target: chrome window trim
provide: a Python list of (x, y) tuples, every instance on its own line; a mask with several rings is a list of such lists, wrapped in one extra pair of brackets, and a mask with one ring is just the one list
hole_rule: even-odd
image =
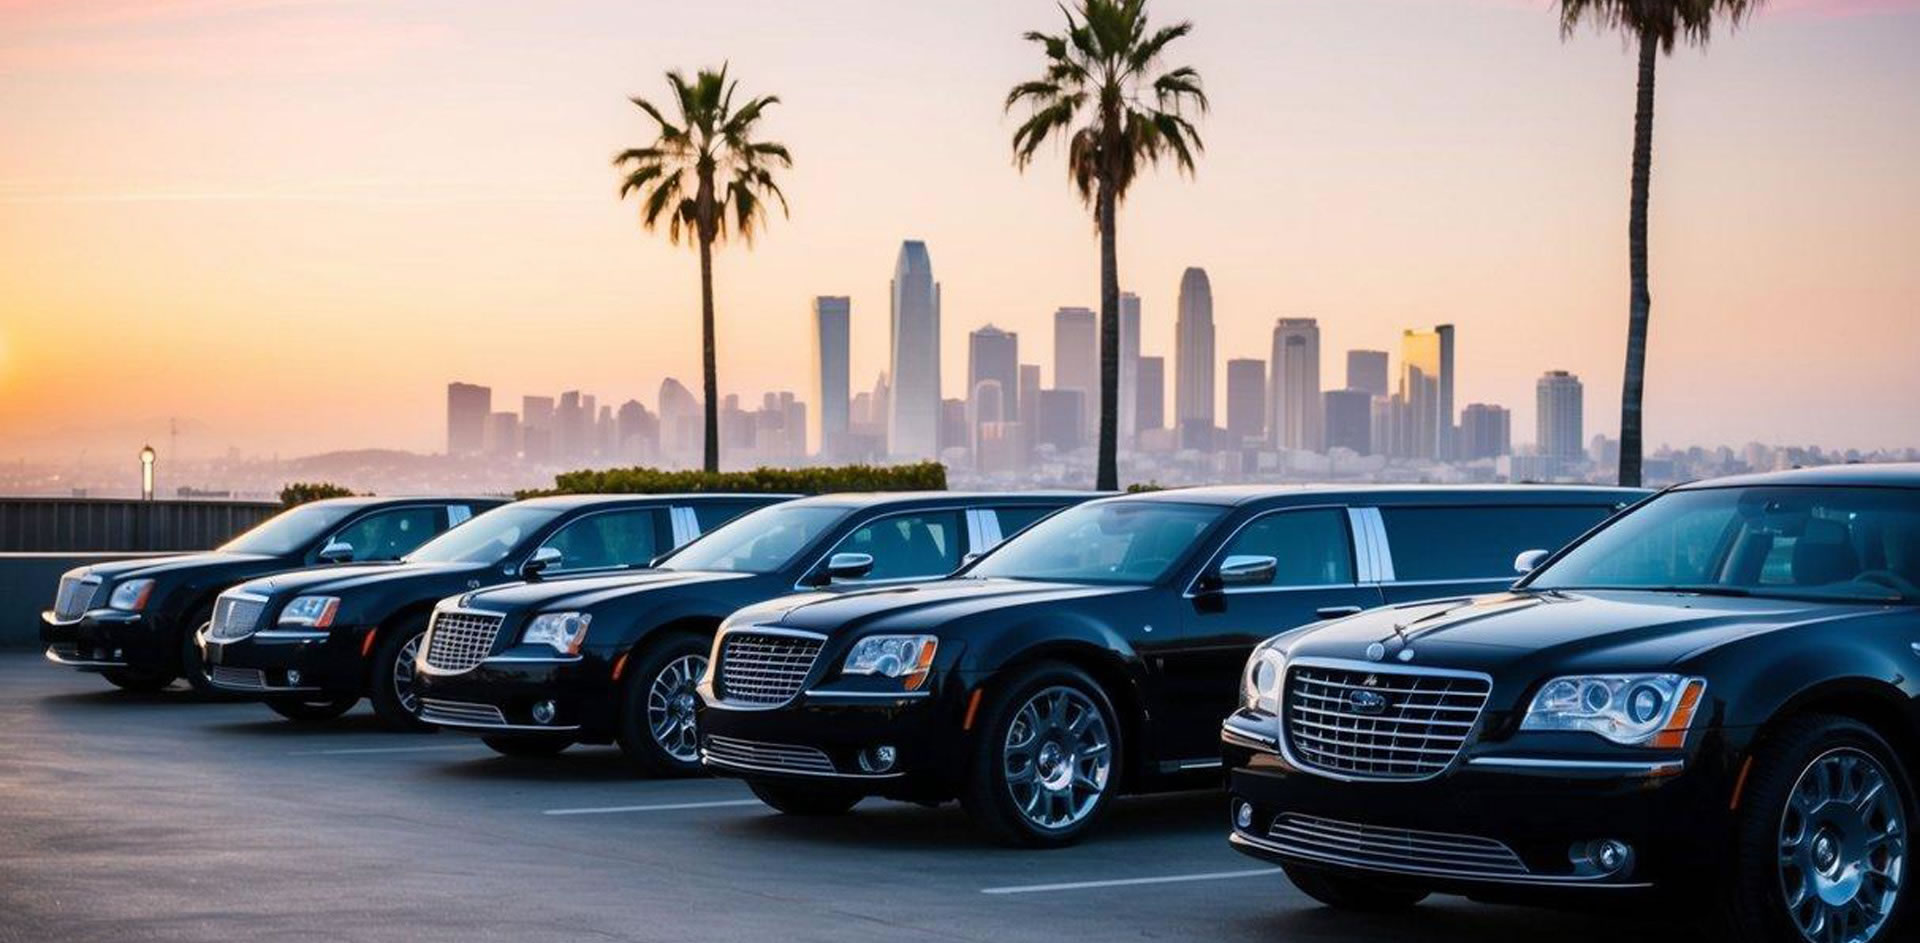
[(887, 512), (867, 518), (857, 520), (824, 552), (818, 555), (811, 564), (799, 571), (794, 587), (795, 592), (815, 592), (827, 586), (879, 586), (929, 581), (944, 577), (964, 566), (967, 550), (961, 549), (953, 570), (934, 574), (914, 575), (878, 580), (867, 579), (835, 580), (827, 584), (810, 584), (808, 580), (855, 532), (874, 523), (896, 517), (920, 514), (959, 512), (965, 525), (971, 528), (971, 520), (968, 513), (974, 507), (970, 505), (955, 505), (907, 509)]
[(701, 532), (694, 509), (690, 506), (682, 505), (673, 505), (668, 508), (673, 548), (668, 549), (676, 549), (699, 536)]
[[(1341, 782), (1378, 782), (1411, 784), (1431, 781), (1455, 771), (1465, 762), (1467, 752), (1474, 744), (1487, 712), (1493, 686), (1493, 678), (1488, 672), (1309, 656), (1287, 660), (1278, 702), (1279, 714), (1277, 745), (1281, 757), (1288, 765), (1304, 773)], [(1293, 753), (1288, 743), (1286, 714), (1288, 685), (1286, 680), (1297, 666), (1325, 668), (1335, 670), (1420, 677), (1444, 677), (1481, 681), (1487, 684), (1488, 692), (1454, 755), (1444, 767), (1421, 777), (1381, 777), (1357, 775), (1324, 769), (1301, 761)]]
[[(1352, 510), (1338, 504), (1316, 504), (1284, 507), (1258, 512), (1237, 526), (1223, 539), (1219, 541), (1213, 552), (1207, 556), (1204, 564), (1187, 583), (1183, 598), (1192, 599), (1199, 595), (1198, 583), (1223, 560), (1229, 547), (1242, 531), (1256, 522), (1272, 515), (1307, 511)], [(1219, 592), (1225, 595), (1240, 595), (1257, 593), (1307, 590), (1350, 589), (1363, 585), (1365, 581), (1361, 577), (1358, 542), (1349, 517), (1349, 549), (1354, 568), (1354, 581), (1343, 583), (1255, 586), (1222, 588)]]
[(1565, 886), (1589, 888), (1600, 890), (1641, 890), (1653, 887), (1650, 882), (1605, 883), (1606, 875), (1582, 876), (1534, 875), (1518, 876), (1464, 875), (1442, 868), (1423, 868), (1416, 866), (1385, 866), (1332, 854), (1306, 852), (1234, 829), (1229, 836), (1230, 842), (1248, 846), (1273, 855), (1294, 860), (1331, 864), (1357, 871), (1443, 878), (1468, 883), (1538, 886)]

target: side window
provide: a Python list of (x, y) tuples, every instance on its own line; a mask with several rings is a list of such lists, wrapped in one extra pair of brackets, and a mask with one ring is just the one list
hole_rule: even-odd
[(1021, 506), (996, 508), (990, 512), (995, 515), (1003, 540), (1012, 536), (1038, 520), (1059, 509), (1051, 506)]
[(704, 502), (692, 506), (701, 535), (710, 532), (753, 507), (747, 503), (725, 502)]
[(959, 568), (964, 531), (960, 511), (938, 511), (889, 516), (869, 523), (853, 531), (836, 546), (833, 552), (857, 552), (871, 555), (875, 563), (866, 580), (884, 580), (940, 577)]
[(372, 513), (353, 522), (333, 536), (332, 540), (345, 542), (353, 547), (353, 561), (386, 561), (397, 560), (446, 528), (446, 509), (440, 505), (396, 508)]
[(558, 572), (645, 565), (660, 553), (671, 547), (670, 526), (664, 510), (655, 508), (637, 508), (590, 514), (568, 524), (544, 542), (543, 546), (560, 551), (561, 560), (551, 571)]
[(1271, 513), (1257, 519), (1242, 529), (1228, 544), (1224, 556), (1245, 555), (1270, 556), (1276, 560), (1276, 573), (1271, 583), (1275, 586), (1315, 586), (1351, 584), (1355, 581), (1353, 553), (1345, 509), (1312, 509)]
[(1512, 563), (1519, 553), (1533, 549), (1556, 550), (1612, 514), (1611, 508), (1596, 506), (1462, 507), (1383, 507), (1379, 509), (1388, 538), (1396, 580), (1403, 581), (1486, 580), (1513, 577)]

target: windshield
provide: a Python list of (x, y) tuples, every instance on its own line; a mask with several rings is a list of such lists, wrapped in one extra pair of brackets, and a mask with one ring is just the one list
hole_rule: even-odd
[(1149, 584), (1161, 578), (1224, 513), (1226, 508), (1216, 506), (1130, 500), (1082, 505), (1058, 513), (1020, 532), (963, 574), (970, 578), (998, 577), (1088, 583)]
[(1724, 594), (1869, 601), (1920, 601), (1920, 490), (1800, 486), (1699, 489), (1673, 492), (1659, 497), (1588, 539), (1526, 583), (1534, 589), (1642, 588)]
[(813, 506), (783, 506), (765, 508), (743, 515), (687, 545), (659, 565), (661, 569), (689, 571), (696, 570), (755, 573), (772, 573), (783, 568), (850, 512), (848, 508)]
[(218, 548), (222, 551), (274, 555), (292, 553), (316, 539), (354, 511), (351, 505), (310, 504), (287, 510), (265, 521)]
[(495, 564), (504, 560), (533, 534), (560, 515), (560, 509), (540, 507), (505, 506), (481, 514), (464, 524), (455, 527), (421, 545), (404, 559), (408, 562)]

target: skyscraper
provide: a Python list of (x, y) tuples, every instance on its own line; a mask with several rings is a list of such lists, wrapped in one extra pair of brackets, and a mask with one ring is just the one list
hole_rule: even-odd
[(447, 385), (446, 451), (448, 455), (478, 455), (485, 449), (488, 420), (491, 411), (491, 388), (460, 382), (454, 382)]
[(1422, 459), (1437, 459), (1441, 457), (1442, 395), (1444, 366), (1451, 353), (1451, 327), (1444, 337), (1439, 330), (1405, 330), (1402, 339), (1402, 360), (1399, 392), (1408, 409), (1407, 457)]
[(933, 276), (929, 254), (923, 241), (905, 240), (897, 258), (890, 294), (891, 355), (890, 366), (891, 389), (888, 416), (888, 452), (894, 456), (911, 459), (937, 458), (942, 418), (940, 371), (940, 288)]
[(978, 413), (974, 417), (975, 422), (1017, 421), (1020, 414), (1018, 398), (1019, 391), (1018, 336), (989, 324), (970, 333), (968, 349), (968, 388), (970, 393), (984, 381), (993, 381), (998, 384), (1000, 393), (995, 404), (998, 408), (991, 415)]
[(1137, 367), (1136, 423), (1134, 429), (1136, 435), (1141, 432), (1165, 428), (1165, 358), (1157, 357), (1139, 357)]
[(536, 463), (549, 461), (553, 458), (554, 439), (555, 401), (551, 396), (523, 396), (522, 402), (520, 435), (521, 453), (526, 461)]
[(485, 451), (490, 456), (513, 459), (518, 453), (519, 445), (519, 418), (514, 412), (491, 412), (487, 419), (485, 431)]
[(1117, 416), (1118, 445), (1123, 451), (1133, 448), (1137, 419), (1138, 397), (1138, 374), (1141, 328), (1141, 301), (1133, 292), (1122, 292), (1119, 297), (1120, 335), (1118, 355)]
[(1019, 421), (1026, 427), (1029, 443), (1034, 442), (1037, 414), (1038, 395), (1041, 388), (1041, 367), (1037, 364), (1022, 363), (1018, 367), (1017, 396)]
[(1357, 349), (1347, 352), (1346, 389), (1365, 391), (1374, 396), (1388, 396), (1391, 392), (1389, 385), (1389, 354), (1385, 351)]
[(1044, 389), (1037, 392), (1035, 443), (1052, 445), (1058, 452), (1070, 452), (1085, 444), (1083, 392), (1077, 390)]
[(697, 460), (703, 457), (704, 413), (703, 404), (686, 386), (676, 379), (669, 377), (662, 380), (657, 401), (660, 426), (660, 447), (663, 457), (673, 460)]
[(1316, 319), (1310, 318), (1280, 318), (1273, 331), (1268, 434), (1274, 448), (1319, 452), (1324, 448), (1323, 428), (1324, 408), (1319, 375), (1320, 337)]
[(1250, 439), (1261, 439), (1266, 435), (1267, 391), (1266, 362), (1256, 359), (1229, 359), (1226, 365), (1226, 427), (1232, 445), (1238, 447)]
[(1372, 454), (1372, 420), (1374, 397), (1365, 390), (1328, 390), (1323, 394), (1325, 443), (1328, 452), (1336, 448), (1344, 448), (1361, 455)]
[(1455, 330), (1452, 324), (1441, 324), (1433, 328), (1439, 339), (1438, 414), (1437, 457), (1443, 460), (1455, 459), (1456, 417), (1454, 406)]
[(1054, 321), (1054, 360), (1053, 389), (1080, 391), (1085, 414), (1082, 429), (1096, 435), (1100, 389), (1098, 317), (1092, 310), (1082, 307), (1062, 307), (1056, 310)]
[(1174, 425), (1183, 431), (1191, 425), (1205, 428), (1210, 434), (1215, 414), (1215, 333), (1210, 282), (1205, 271), (1197, 266), (1184, 270), (1179, 291), (1176, 325), (1174, 379)]
[(1577, 461), (1584, 457), (1583, 408), (1583, 385), (1577, 376), (1565, 370), (1553, 370), (1541, 375), (1536, 385), (1537, 417), (1537, 446), (1541, 455), (1567, 461)]
[(813, 390), (818, 402), (820, 454), (831, 459), (844, 458), (847, 436), (850, 428), (849, 407), (851, 398), (850, 381), (850, 298), (843, 296), (818, 296), (812, 304), (815, 380)]
[(1456, 459), (1468, 461), (1510, 455), (1511, 418), (1509, 411), (1497, 405), (1474, 403), (1466, 406), (1461, 415), (1456, 444)]

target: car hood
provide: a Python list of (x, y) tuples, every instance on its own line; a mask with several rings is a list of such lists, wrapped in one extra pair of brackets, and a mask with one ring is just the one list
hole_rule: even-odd
[(461, 608), (508, 612), (524, 609), (548, 611), (581, 609), (641, 593), (652, 593), (754, 578), (758, 574), (703, 571), (639, 570), (607, 575), (552, 579), (513, 583), (471, 592), (460, 597)]
[(785, 597), (739, 611), (730, 621), (829, 633), (884, 622), (899, 622), (927, 632), (956, 619), (992, 612), (1004, 615), (1008, 608), (1079, 604), (1094, 598), (1144, 591), (1144, 587), (1060, 583), (1006, 579), (951, 578), (932, 582), (841, 591), (829, 590)]
[(162, 577), (183, 571), (196, 570), (215, 572), (228, 569), (243, 570), (257, 567), (263, 563), (271, 563), (275, 558), (266, 555), (215, 551), (211, 552), (155, 557), (146, 557), (93, 564), (85, 568), (93, 575), (112, 581), (140, 578)]
[(338, 594), (361, 589), (394, 585), (419, 580), (433, 580), (492, 570), (489, 565), (472, 563), (420, 563), (387, 562), (322, 566), (280, 573), (251, 580), (236, 587), (241, 591), (267, 596), (299, 594)]
[(1641, 591), (1596, 590), (1517, 592), (1387, 607), (1287, 634), (1279, 643), (1293, 659), (1306, 656), (1364, 660), (1377, 643), (1374, 660), (1490, 670), (1532, 660), (1603, 670), (1662, 667), (1754, 634), (1878, 613), (1878, 605)]

